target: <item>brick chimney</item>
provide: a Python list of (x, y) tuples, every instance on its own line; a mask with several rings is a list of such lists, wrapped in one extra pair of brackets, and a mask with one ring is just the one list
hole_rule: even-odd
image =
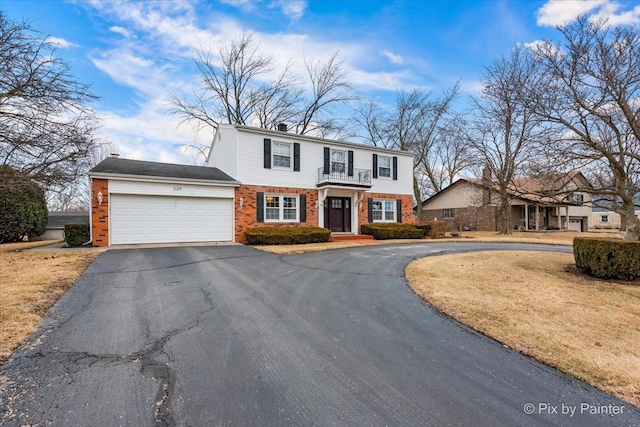
[(288, 132), (288, 127), (286, 123), (279, 123), (277, 126), (277, 130), (283, 132)]

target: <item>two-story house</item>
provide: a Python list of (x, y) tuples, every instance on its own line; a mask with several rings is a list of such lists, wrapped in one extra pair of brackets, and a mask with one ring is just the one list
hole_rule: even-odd
[[(561, 230), (587, 231), (589, 215), (591, 211), (589, 194), (579, 190), (590, 187), (589, 183), (579, 171), (566, 174), (552, 174), (542, 177), (526, 177), (514, 179), (508, 188), (510, 208), (510, 224), (513, 229), (522, 230), (546, 230), (550, 229)], [(464, 229), (468, 230), (495, 231), (499, 229), (498, 188), (486, 171), (482, 180), (460, 179), (423, 202), (422, 209), (424, 218), (448, 221), (449, 230)]]
[(243, 242), (245, 229), (261, 226), (318, 226), (327, 228), (336, 233), (358, 234), (360, 225), (371, 222), (413, 222), (413, 155), (406, 152), (288, 133), (283, 127), (276, 131), (238, 125), (220, 125), (215, 133), (206, 166), (201, 167), (137, 161), (117, 158), (107, 158), (90, 171), (92, 194), (91, 225), (93, 245), (100, 246), (127, 244), (185, 242), (231, 241)]

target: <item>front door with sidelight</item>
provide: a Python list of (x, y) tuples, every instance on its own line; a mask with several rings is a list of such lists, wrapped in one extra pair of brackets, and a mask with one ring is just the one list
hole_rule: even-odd
[(329, 229), (333, 232), (351, 232), (351, 199), (347, 197), (328, 197), (325, 202), (325, 228)]

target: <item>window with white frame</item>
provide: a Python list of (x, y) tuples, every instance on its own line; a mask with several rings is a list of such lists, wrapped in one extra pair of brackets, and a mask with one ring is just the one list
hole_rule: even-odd
[(288, 143), (278, 142), (273, 142), (272, 147), (272, 163), (273, 167), (287, 168), (291, 168), (292, 144)]
[(378, 177), (389, 178), (391, 177), (392, 159), (392, 157), (382, 156), (378, 156)]
[(265, 222), (299, 222), (299, 210), (298, 196), (294, 195), (265, 195)]
[(607, 215), (601, 215), (600, 222), (603, 223), (608, 223), (609, 221), (609, 216)]
[(347, 152), (338, 150), (331, 150), (331, 173), (337, 173), (341, 174), (345, 173), (346, 169)]
[(568, 196), (568, 201), (574, 203), (583, 203), (584, 201), (584, 195), (579, 193), (573, 193)]
[(451, 219), (455, 218), (455, 209), (443, 209), (443, 215), (442, 215), (444, 219)]
[(373, 200), (372, 203), (372, 221), (377, 222), (396, 222), (396, 204), (395, 200)]

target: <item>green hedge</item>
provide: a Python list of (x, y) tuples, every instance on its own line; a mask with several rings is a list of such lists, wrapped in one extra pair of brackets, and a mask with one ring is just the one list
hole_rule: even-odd
[(90, 231), (88, 223), (80, 223), (78, 224), (66, 224), (64, 227), (64, 234), (66, 243), (70, 246), (79, 246), (89, 241), (90, 239)]
[(613, 278), (627, 280), (631, 280), (640, 278), (640, 241), (628, 241), (598, 238), (587, 238), (575, 237), (573, 243), (574, 255), (577, 267), (594, 276), (609, 279)]
[(301, 244), (325, 242), (329, 240), (331, 233), (328, 229), (317, 227), (257, 227), (259, 228), (248, 229), (244, 232), (249, 244), (256, 245), (274, 245)]
[(0, 166), (0, 242), (20, 241), (26, 236), (33, 237), (44, 234), (48, 220), (48, 211), (44, 192), (25, 175), (7, 166)]
[(411, 224), (391, 223), (371, 223), (361, 225), (361, 234), (373, 235), (374, 239), (378, 240), (397, 239), (422, 239), (425, 235), (425, 230), (416, 227)]

